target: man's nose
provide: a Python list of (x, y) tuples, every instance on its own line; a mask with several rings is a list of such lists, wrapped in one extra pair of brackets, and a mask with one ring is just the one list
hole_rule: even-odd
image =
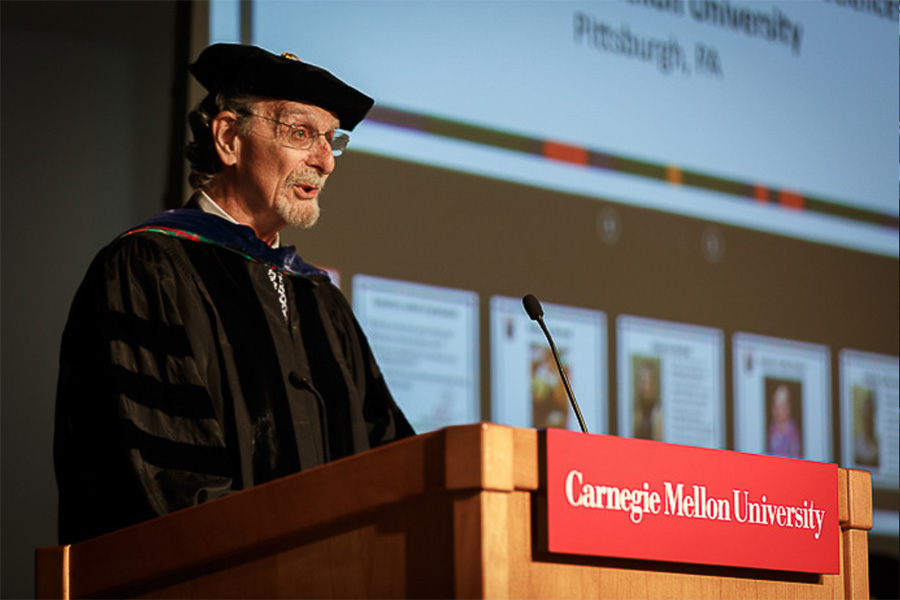
[(306, 163), (325, 174), (330, 174), (333, 170), (335, 166), (335, 160), (330, 143), (322, 134), (315, 139), (312, 147), (309, 150), (309, 154)]

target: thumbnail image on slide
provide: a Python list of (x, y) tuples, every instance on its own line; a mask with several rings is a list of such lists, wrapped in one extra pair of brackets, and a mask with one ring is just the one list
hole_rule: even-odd
[(800, 381), (766, 377), (765, 381), (766, 407), (767, 437), (766, 452), (771, 455), (795, 458), (802, 458), (803, 454), (802, 431), (802, 385)]
[(875, 390), (871, 387), (863, 385), (854, 385), (851, 390), (853, 402), (853, 421), (854, 441), (853, 445), (854, 461), (856, 465), (876, 468), (880, 467), (880, 458), (879, 441), (875, 424), (876, 407)]
[(777, 338), (737, 331), (733, 338), (734, 426), (734, 448), (739, 451), (825, 462), (832, 462), (832, 413), (830, 351), (827, 346), (796, 340)]
[[(547, 344), (531, 344), (531, 383), (533, 427), (538, 428), (567, 428), (569, 412), (568, 399), (563, 382), (556, 365), (551, 351)], [(565, 349), (560, 349), (560, 361), (568, 379), (572, 380), (572, 374), (567, 359)]]
[(663, 441), (663, 427), (661, 397), (661, 362), (659, 358), (640, 355), (632, 355), (633, 386), (634, 438)]
[[(521, 298), (492, 296), (490, 302), (491, 393), (490, 418), (492, 422), (515, 427), (534, 428), (561, 428), (580, 431), (580, 425), (571, 406), (551, 348), (537, 323), (531, 320), (524, 310)], [(606, 351), (606, 315), (600, 311), (544, 302), (546, 326), (553, 331), (561, 364), (572, 391), (578, 400), (587, 428), (594, 433), (605, 433), (608, 408), (606, 397), (607, 366)]]
[(617, 319), (618, 419), (618, 435), (714, 449), (725, 447), (722, 330), (695, 325), (621, 314)]
[(475, 292), (357, 274), (353, 278), (353, 308), (366, 334), (393, 396), (416, 431), (421, 433), (448, 426), (476, 422), (480, 416), (478, 333), (478, 298)]
[[(898, 357), (845, 349), (840, 353), (842, 466), (868, 470), (872, 476), (873, 489), (897, 491), (900, 480), (900, 434), (897, 418), (900, 395), (900, 370)], [(892, 512), (896, 517), (896, 503)]]

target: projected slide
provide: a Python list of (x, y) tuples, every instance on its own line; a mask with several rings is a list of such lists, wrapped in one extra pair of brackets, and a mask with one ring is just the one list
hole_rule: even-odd
[(624, 436), (713, 448), (725, 448), (723, 364), (723, 333), (717, 329), (622, 315), (617, 321), (618, 357), (618, 397), (619, 434)]
[[(571, 407), (548, 343), (538, 323), (531, 320), (524, 311), (521, 299), (493, 296), (490, 305), (491, 351), (492, 421), (512, 426), (542, 428), (552, 427), (580, 430), (577, 418)], [(552, 304), (544, 304), (544, 321), (551, 333), (588, 430), (592, 433), (606, 433), (607, 398), (606, 318), (603, 312)]]
[[(898, 206), (895, 200), (898, 151), (895, 128), (898, 100), (897, 15), (858, 10), (846, 2), (675, 0), (668, 2), (473, 2), (252, 2), (252, 42), (277, 52), (289, 51), (314, 64), (323, 65), (376, 98), (378, 104), (353, 137), (350, 148), (538, 186), (898, 257)], [(212, 2), (213, 41), (234, 41), (240, 31), (238, 2)]]
[(421, 433), (450, 425), (480, 421), (478, 329), (478, 296), (472, 292), (391, 280), (357, 274), (353, 279), (353, 308), (369, 340), (392, 394), (417, 432)]
[(840, 354), (840, 386), (842, 455), (841, 462), (844, 467), (870, 470), (874, 488), (896, 489), (900, 481), (900, 469), (897, 464), (900, 453), (900, 434), (898, 428), (900, 361), (896, 356), (885, 356), (844, 349)]
[(734, 418), (735, 450), (828, 462), (833, 461), (830, 439), (832, 435), (831, 416), (830, 352), (826, 346), (740, 333), (733, 336)]

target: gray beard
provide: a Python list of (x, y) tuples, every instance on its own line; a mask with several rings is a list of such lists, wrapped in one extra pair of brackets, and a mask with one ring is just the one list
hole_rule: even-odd
[(279, 216), (289, 225), (304, 228), (310, 228), (316, 223), (320, 215), (320, 208), (318, 195), (313, 201), (295, 201), (293, 197), (292, 186), (300, 182), (309, 183), (318, 187), (320, 195), (325, 183), (325, 177), (321, 177), (314, 173), (307, 172), (294, 177), (286, 183), (286, 187), (276, 200), (274, 208)]
[(320, 208), (317, 197), (314, 201), (303, 201), (299, 202), (290, 200), (284, 194), (276, 201), (275, 208), (277, 214), (289, 225), (304, 228), (310, 228), (316, 223), (320, 215)]

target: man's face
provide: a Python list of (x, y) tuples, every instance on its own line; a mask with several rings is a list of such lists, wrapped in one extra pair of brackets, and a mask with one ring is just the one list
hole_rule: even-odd
[(274, 221), (277, 228), (287, 225), (311, 227), (319, 217), (318, 196), (335, 165), (330, 146), (324, 137), (316, 137), (309, 149), (296, 149), (296, 143), (291, 142), (291, 128), (266, 119), (271, 119), (293, 126), (310, 128), (316, 132), (331, 132), (338, 127), (338, 121), (333, 114), (319, 107), (295, 102), (267, 100), (255, 105), (251, 112), (259, 117), (248, 116), (248, 135), (239, 136), (240, 149), (235, 182), (247, 208), (255, 214)]

